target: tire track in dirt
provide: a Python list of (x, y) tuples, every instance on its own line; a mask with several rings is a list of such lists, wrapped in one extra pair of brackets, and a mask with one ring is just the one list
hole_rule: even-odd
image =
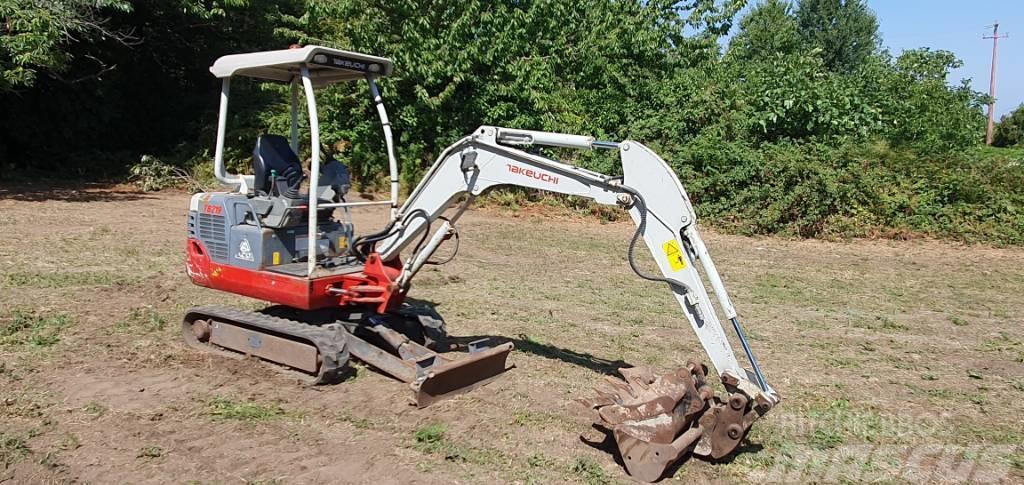
[[(402, 456), (405, 449), (398, 438), (386, 432), (362, 429), (318, 416), (304, 417), (302, 423), (284, 421), (259, 424), (214, 421), (211, 417), (197, 419), (197, 397), (222, 391), (234, 394), (241, 390), (230, 383), (173, 369), (146, 369), (109, 375), (80, 368), (76, 373), (52, 379), (52, 388), (61, 393), (68, 409), (81, 409), (94, 401), (107, 409), (98, 421), (71, 420), (62, 426), (81, 440), (81, 447), (67, 454), (71, 462), (64, 476), (87, 482), (138, 483), (166, 483), (167, 478), (236, 481), (277, 478), (290, 483), (450, 483), (430, 477), (416, 470), (414, 460)], [(145, 447), (159, 447), (159, 457), (140, 457)], [(312, 425), (306, 419), (323, 422)]]

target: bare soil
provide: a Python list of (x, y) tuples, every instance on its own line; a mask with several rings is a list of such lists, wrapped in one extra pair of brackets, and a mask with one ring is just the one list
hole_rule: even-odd
[[(454, 262), (419, 274), (411, 296), (437, 307), (456, 336), (494, 335), (515, 341), (514, 370), (484, 388), (422, 410), (409, 406), (406, 386), (360, 366), (352, 378), (332, 386), (306, 387), (258, 363), (206, 356), (186, 347), (178, 337), (180, 316), (191, 306), (216, 303), (258, 310), (264, 303), (193, 286), (184, 273), (183, 254), (188, 193), (138, 193), (126, 187), (65, 188), (0, 186), (0, 483), (613, 483), (630, 481), (609, 450), (590, 447), (579, 440), (590, 424), (572, 401), (619, 367), (642, 364), (668, 370), (701, 353), (700, 346), (665, 287), (635, 278), (624, 260), (632, 225), (570, 215), (485, 209), (471, 211), (460, 224), (463, 247)], [(732, 236), (705, 230), (705, 238), (744, 319), (755, 353), (784, 402), (756, 425), (738, 454), (720, 464), (689, 459), (667, 481), (761, 482), (766, 481), (1024, 481), (1024, 317), (1024, 250), (924, 241), (830, 242)], [(356, 213), (357, 230), (376, 230), (383, 222), (382, 212)]]

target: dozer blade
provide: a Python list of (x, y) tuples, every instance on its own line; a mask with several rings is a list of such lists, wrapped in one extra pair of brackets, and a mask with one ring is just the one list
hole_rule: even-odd
[(348, 349), (355, 358), (399, 380), (408, 383), (414, 392), (413, 403), (421, 409), (437, 401), (463, 393), (487, 384), (512, 367), (505, 362), (513, 347), (512, 342), (489, 347), (487, 339), (469, 343), (469, 355), (457, 360), (452, 360), (410, 340), (401, 333), (382, 325), (363, 329), (375, 334), (381, 342), (391, 348), (392, 352), (386, 351), (353, 334), (348, 337)]
[(512, 367), (506, 364), (507, 357), (513, 348), (513, 343), (506, 343), (488, 349), (473, 353), (461, 359), (432, 366), (423, 371), (421, 376), (410, 385), (415, 393), (415, 400), (417, 407), (422, 408), (440, 400), (466, 392), (487, 384)]
[(701, 363), (691, 360), (687, 366), (659, 376), (645, 368), (620, 369), (625, 380), (610, 379), (595, 388), (596, 397), (577, 400), (585, 406), (597, 427), (613, 438), (627, 470), (636, 479), (649, 482), (657, 481), (696, 444), (695, 454), (715, 459), (725, 456), (733, 451), (754, 420), (766, 411), (763, 407), (749, 406), (747, 397), (739, 392), (733, 392), (727, 404), (720, 401), (705, 380), (705, 370)]

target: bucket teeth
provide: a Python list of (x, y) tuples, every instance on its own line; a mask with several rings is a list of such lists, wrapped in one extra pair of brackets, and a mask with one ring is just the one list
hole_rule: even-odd
[(698, 443), (699, 455), (717, 459), (733, 451), (752, 422), (764, 412), (752, 410), (745, 395), (735, 391), (725, 403), (718, 399), (705, 381), (705, 367), (699, 362), (691, 359), (686, 366), (667, 373), (659, 374), (646, 367), (619, 369), (623, 379), (608, 377), (596, 386), (594, 397), (577, 399), (586, 409), (595, 426), (613, 437), (628, 472), (636, 479), (652, 482), (657, 480)]
[(623, 376), (626, 382), (630, 384), (632, 388), (638, 388), (643, 390), (647, 390), (649, 385), (655, 382), (657, 378), (649, 368), (645, 367), (635, 367), (631, 368), (625, 368), (619, 369), (620, 374)]

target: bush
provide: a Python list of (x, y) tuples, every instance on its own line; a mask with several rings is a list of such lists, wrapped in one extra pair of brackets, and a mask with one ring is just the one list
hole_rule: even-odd
[[(202, 172), (198, 178), (187, 170), (164, 162), (150, 155), (143, 155), (140, 161), (129, 168), (129, 181), (144, 191), (157, 191), (168, 188), (182, 188), (194, 191), (204, 190), (207, 185), (202, 179)], [(204, 159), (205, 164), (212, 164)]]
[(928, 157), (910, 149), (892, 149), (886, 144), (849, 144), (833, 147), (822, 144), (783, 142), (756, 147), (740, 142), (724, 145), (699, 140), (685, 150), (689, 157), (676, 159), (675, 166), (681, 172), (700, 215), (721, 226), (746, 234), (786, 234), (803, 237), (841, 237), (930, 235), (970, 241), (988, 241), (1003, 244), (1024, 244), (1024, 193), (1018, 189), (1024, 181), (1024, 159), (1023, 152), (987, 149)]
[(993, 135), (993, 145), (1000, 147), (1007, 147), (1020, 146), (1024, 141), (1024, 103), (1017, 107), (1017, 108), (1007, 115), (1004, 115), (995, 127)]

